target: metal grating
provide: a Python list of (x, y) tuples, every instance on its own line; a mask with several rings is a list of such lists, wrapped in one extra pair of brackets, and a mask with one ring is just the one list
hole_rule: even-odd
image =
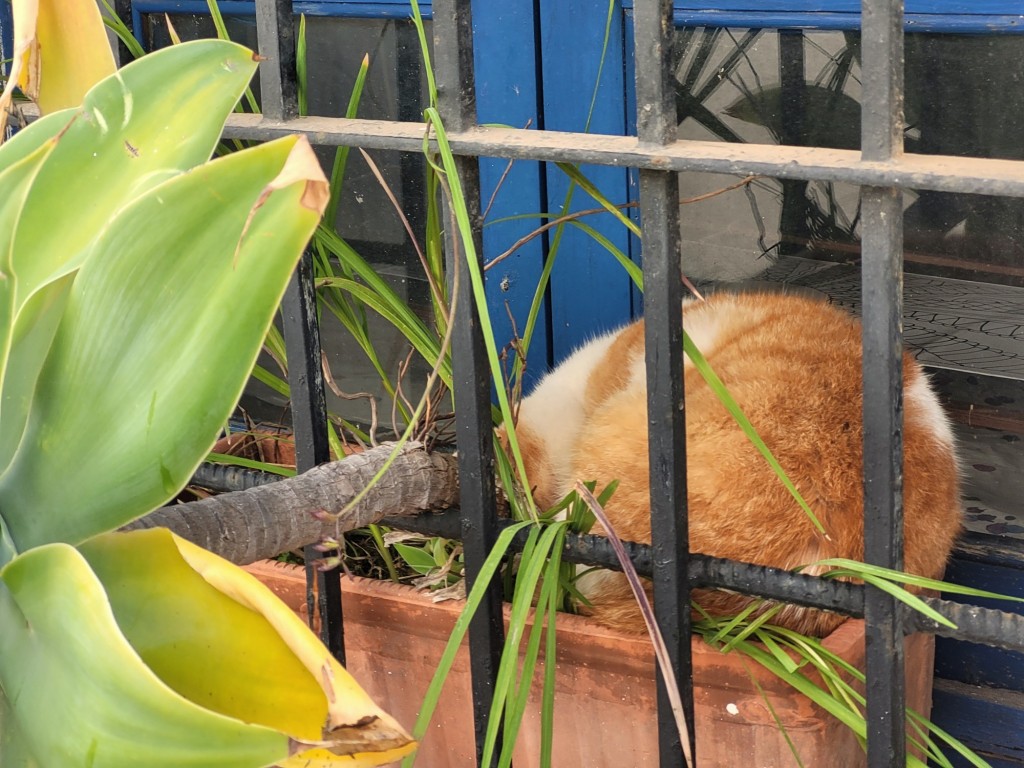
[[(861, 23), (863, 50), (862, 152), (818, 148), (677, 141), (668, 65), (673, 23), (672, 0), (634, 0), (638, 137), (620, 137), (481, 127), (476, 125), (470, 0), (434, 0), (435, 63), (440, 106), (473, 215), (479, 214), (479, 176), (476, 155), (639, 167), (647, 317), (649, 401), (653, 519), (664, 536), (655, 547), (632, 547), (641, 571), (654, 577), (657, 613), (670, 648), (693, 734), (688, 595), (693, 585), (721, 586), (866, 616), (868, 624), (868, 763), (875, 767), (905, 764), (902, 636), (920, 629), (1020, 649), (1023, 618), (988, 610), (931, 600), (963, 628), (952, 632), (918, 617), (908, 619), (890, 597), (877, 590), (687, 554), (684, 421), (681, 369), (682, 350), (677, 171), (703, 171), (850, 182), (862, 185), (864, 220), (863, 259), (864, 373), (866, 559), (895, 568), (902, 563), (902, 403), (891, 394), (901, 392), (902, 216), (901, 189), (912, 188), (1024, 197), (1024, 162), (902, 154), (903, 0), (863, 0)], [(462, 280), (456, 317), (455, 370), (463, 509), (421, 524), (430, 530), (463, 537), (470, 580), (502, 527), (495, 514), (489, 389), (482, 340), (467, 278)], [(293, 132), (305, 132), (314, 144), (420, 151), (423, 135), (422, 124), (295, 116), (291, 0), (256, 0), (258, 29), (265, 62), (260, 70), (265, 116), (235, 115), (228, 126), (228, 137), (262, 140)], [(288, 294), (285, 311), (300, 465), (306, 467), (327, 459), (319, 349), (308, 259), (304, 261)], [(500, 594), (496, 585), (472, 625), (470, 643), (478, 745), (484, 729), (502, 642)], [(342, 654), (340, 603), (329, 580), (318, 584), (325, 637), (336, 654)], [(666, 705), (659, 723), (662, 767), (683, 765), (682, 749)], [(605, 541), (581, 536), (570, 544), (570, 558), (613, 566)], [(454, 242), (448, 242), (451, 267), (466, 269)]]

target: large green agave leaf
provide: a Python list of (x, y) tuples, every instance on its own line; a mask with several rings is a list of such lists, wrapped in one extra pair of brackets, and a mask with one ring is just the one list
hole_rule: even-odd
[[(36, 174), (14, 225), (5, 231), (12, 242), (4, 272), (8, 276), (6, 295), (1, 296), (4, 327), (16, 337), (32, 335), (34, 341), (21, 347), (19, 360), (8, 359), (10, 347), (0, 344), (0, 473), (7, 465), (24, 428), (35, 380), (52, 341), (54, 307), (64, 299), (68, 286), (66, 278), (77, 270), (95, 239), (111, 224), (114, 214), (128, 202), (165, 179), (208, 160), (224, 122), (256, 68), (251, 51), (224, 41), (202, 41), (159, 52), (132, 64), (96, 85), (86, 96), (81, 109), (61, 111), (40, 120), (0, 147), (0, 168), (11, 170), (54, 138), (56, 142)], [(40, 312), (51, 312), (51, 322), (40, 323)]]
[(6, 701), (0, 704), (0, 765), (26, 766), (29, 755), (41, 768), (199, 768), (256, 768), (288, 757), (288, 737), (267, 727), (249, 724), (205, 710), (171, 690), (145, 664), (120, 632), (101, 584), (81, 554), (69, 545), (55, 544), (34, 549), (15, 558), (0, 571), (0, 694)]
[(241, 392), (289, 276), (326, 203), (327, 182), (307, 141), (290, 137), (220, 159), (167, 181), (121, 211), (90, 253), (73, 284), (63, 318), (38, 381), (23, 439), (0, 484), (0, 512), (18, 551), (53, 541), (76, 543), (142, 515), (167, 500), (182, 487), (210, 446)]
[(38, 149), (46, 142), (55, 137), (70, 123), (77, 111), (73, 109), (65, 109), (42, 117), (34, 122), (29, 126), (19, 131), (11, 138), (0, 144), (0, 169), (6, 169), (25, 158)]
[(167, 48), (130, 64), (92, 88), (58, 140), (57, 146), (34, 183), (30, 199), (18, 223), (13, 267), (18, 278), (17, 308), (41, 285), (79, 265), (90, 242), (109, 225), (112, 214), (141, 193), (169, 177), (207, 161), (219, 139), (223, 124), (256, 69), (252, 51), (231, 42), (208, 40)]
[(14, 765), (23, 768), (42, 768), (33, 756), (30, 747), (26, 742), (20, 727), (14, 721), (14, 712), (2, 689), (0, 689), (0, 758), (4, 765)]
[(220, 714), (273, 728), (294, 737), (295, 766), (305, 766), (318, 755), (329, 764), (368, 766), (394, 762), (414, 748), (411, 738), (389, 715), (379, 708), (330, 654), (308, 627), (264, 585), (241, 569), (161, 528), (99, 535), (78, 546), (105, 587), (121, 631), (150, 668), (178, 693)]
[(4, 329), (9, 331), (4, 340), (6, 344), (0, 350), (4, 353), (6, 369), (3, 376), (3, 402), (0, 423), (0, 475), (8, 466), (22, 438), (39, 373), (61, 320), (74, 278), (74, 274), (67, 274), (37, 290), (22, 308), (15, 323)]
[(0, 189), (4, 190), (0, 198), (0, 360), (5, 360), (12, 341), (13, 332), (14, 300), (16, 281), (12, 267), (14, 256), (14, 232), (34, 180), (55, 145), (52, 141), (47, 141), (32, 150), (25, 156), (0, 170)]

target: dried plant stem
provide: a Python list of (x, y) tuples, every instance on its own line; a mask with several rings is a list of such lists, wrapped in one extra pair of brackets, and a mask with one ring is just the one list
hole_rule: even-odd
[[(508, 249), (485, 264), (483, 269), (488, 270), (513, 254), (524, 245), (549, 230), (584, 217), (609, 212), (606, 207), (598, 207), (569, 213), (551, 220), (533, 230), (519, 239)], [(693, 197), (680, 200), (679, 205), (691, 204), (703, 201), (751, 184), (759, 177), (755, 176), (749, 176), (738, 182), (723, 188)], [(630, 202), (615, 205), (614, 207), (623, 210), (638, 207), (638, 202)]]
[(685, 719), (680, 692), (675, 679), (667, 648), (655, 619), (652, 607), (633, 565), (599, 502), (582, 482), (577, 481), (574, 490), (594, 514), (607, 533), (607, 537), (614, 550), (640, 609), (654, 648), (660, 672), (664, 681), (682, 745), (685, 762), (689, 766), (693, 765), (688, 728)]
[(321, 362), (325, 381), (334, 395), (342, 399), (348, 400), (367, 399), (369, 403), (371, 412), (371, 423), (369, 429), (369, 435), (371, 447), (377, 447), (376, 431), (378, 425), (377, 398), (370, 392), (345, 393), (338, 387), (333, 377), (325, 352), (321, 352)]
[(409, 221), (396, 197), (377, 166), (370, 156), (363, 148), (358, 148), (368, 166), (392, 204), (409, 238), (420, 261), (426, 279), (434, 299), (434, 304), (436, 311), (440, 312), (446, 325), (450, 322), (446, 303), (430, 269), (427, 261)]

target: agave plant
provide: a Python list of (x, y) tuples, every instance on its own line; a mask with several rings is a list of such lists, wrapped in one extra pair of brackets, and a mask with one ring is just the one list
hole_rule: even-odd
[(327, 199), (327, 183), (307, 142), (293, 136), (208, 163), (225, 120), (257, 67), (252, 51), (224, 41), (201, 41), (147, 56), (92, 86), (80, 107), (51, 112), (0, 147), (0, 431), (0, 764), (15, 766), (265, 766), (381, 765), (407, 755), (415, 745), (400, 725), (375, 705), (297, 617), (245, 572), (163, 530), (109, 533), (167, 501), (183, 486), (207, 451), (238, 398), (298, 256), (319, 221)]

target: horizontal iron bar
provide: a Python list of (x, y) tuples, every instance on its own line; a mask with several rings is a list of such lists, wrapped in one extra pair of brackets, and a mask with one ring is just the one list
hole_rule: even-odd
[[(692, 554), (689, 575), (692, 585), (718, 587), (811, 607), (818, 607), (857, 617), (863, 616), (863, 586), (846, 582), (828, 581), (787, 571)], [(941, 625), (916, 612), (909, 612), (905, 619), (906, 632), (923, 631), (951, 638), (1024, 652), (1024, 616), (936, 598), (921, 598), (929, 605), (957, 625), (955, 630)], [(454, 508), (440, 513), (385, 518), (381, 524), (430, 536), (459, 539), (461, 535), (460, 509)], [(237, 490), (280, 480), (280, 476), (237, 468), (222, 468), (204, 463), (196, 477), (196, 483), (213, 490)], [(563, 557), (573, 562), (619, 570), (618, 561), (608, 541), (602, 537), (574, 535), (568, 537)], [(652, 571), (650, 546), (624, 541), (624, 546), (640, 575), (649, 576)], [(968, 559), (981, 556), (979, 537), (967, 534), (956, 550), (955, 556)], [(511, 544), (514, 550), (521, 550), (527, 537), (525, 531)], [(1008, 563), (1020, 568), (1021, 560)]]
[[(447, 134), (455, 154), (682, 171), (697, 171), (741, 176), (758, 175), (789, 179), (835, 181), (859, 185), (1018, 197), (1024, 197), (1024, 161), (937, 155), (904, 154), (893, 161), (863, 161), (858, 151), (811, 147), (680, 140), (665, 147), (641, 146), (636, 137), (480, 126), (464, 132)], [(223, 134), (225, 138), (266, 141), (297, 133), (305, 134), (313, 145), (348, 146), (416, 152), (422, 151), (426, 127), (422, 123), (322, 117), (303, 117), (283, 122), (264, 120), (260, 114), (230, 114)], [(39, 118), (38, 111), (31, 104), (19, 107), (28, 122)]]
[(203, 462), (195, 471), (190, 484), (218, 492), (232, 492), (244, 490), (268, 484), (283, 479), (281, 475), (227, 464), (217, 464), (209, 462)]
[[(955, 559), (978, 562), (1024, 570), (1024, 541), (1003, 536), (964, 531), (956, 543), (953, 555)], [(242, 490), (282, 480), (284, 476), (242, 467), (205, 462), (198, 467), (191, 483), (216, 492), (228, 492)], [(408, 517), (392, 517), (382, 522), (411, 531), (429, 531), (433, 535), (457, 539), (459, 534), (458, 509), (449, 512)], [(581, 537), (578, 547), (580, 562), (597, 565), (615, 563), (610, 553), (605, 553), (602, 544), (600, 554), (590, 543), (604, 541), (598, 537)], [(649, 571), (650, 566), (644, 564), (649, 554), (641, 548), (630, 551), (633, 561)]]
[[(861, 185), (1024, 197), (1024, 161), (909, 154), (887, 161), (863, 161), (858, 151), (810, 147), (681, 140), (664, 146), (641, 145), (636, 137), (562, 132), (482, 126), (447, 136), (454, 152), (458, 154), (683, 171), (697, 171), (737, 175), (761, 175), (792, 179), (839, 181)], [(418, 151), (422, 149), (426, 129), (422, 123), (317, 117), (305, 117), (278, 123), (252, 114), (232, 114), (223, 133), (228, 138), (268, 140), (294, 133), (305, 133), (313, 144)]]
[[(831, 582), (787, 571), (692, 554), (689, 575), (691, 586), (719, 587), (812, 607), (824, 608), (849, 615), (863, 616), (863, 589), (847, 582)], [(580, 564), (622, 570), (608, 539), (599, 536), (571, 534), (567, 537), (562, 559)], [(451, 509), (440, 513), (419, 515), (415, 517), (394, 517), (381, 520), (382, 524), (427, 535), (458, 538), (459, 509)], [(622, 542), (639, 575), (650, 578), (653, 571), (651, 546), (632, 542)], [(528, 531), (523, 531), (512, 541), (512, 548), (519, 551), (526, 542)]]
[(936, 598), (921, 598), (931, 607), (955, 624), (956, 630), (941, 625), (918, 612), (906, 610), (904, 631), (908, 633), (918, 631), (927, 632), (963, 641), (967, 641), (1019, 652), (1024, 651), (1024, 615)]
[[(711, 586), (805, 606), (821, 608), (856, 617), (863, 617), (864, 586), (847, 582), (831, 581), (774, 568), (753, 565), (695, 554), (691, 554), (689, 576), (692, 586)], [(915, 611), (905, 610), (904, 624), (906, 633), (922, 631), (956, 639), (1024, 652), (1024, 615), (1017, 614), (935, 598), (921, 598), (931, 607), (958, 626), (954, 629), (940, 624)], [(563, 560), (621, 570), (618, 561), (608, 541), (600, 536), (571, 535), (567, 538)], [(452, 538), (457, 538), (459, 510), (453, 509), (437, 514), (385, 519), (382, 523), (406, 530)], [(640, 575), (649, 577), (652, 571), (651, 550), (649, 546), (625, 541), (624, 546)], [(527, 536), (525, 530), (512, 541), (512, 548), (521, 551)]]
[[(830, 610), (859, 618), (864, 615), (864, 588), (856, 583), (828, 581), (800, 573), (691, 553), (689, 572), (690, 587), (717, 587), (774, 600)], [(956, 629), (949, 628), (914, 610), (904, 609), (904, 633), (923, 632), (1011, 650), (1024, 651), (1024, 615), (926, 596), (924, 601), (954, 624)], [(597, 536), (567, 536), (562, 557), (568, 561), (622, 570), (608, 540)], [(413, 517), (390, 518), (382, 522), (404, 529), (414, 529), (424, 534), (454, 538), (458, 533), (459, 510), (452, 509), (438, 514)], [(639, 574), (648, 577), (651, 573), (651, 550), (647, 545), (624, 541), (624, 546)], [(512, 542), (512, 549), (521, 550), (526, 541), (526, 530), (521, 532)]]

